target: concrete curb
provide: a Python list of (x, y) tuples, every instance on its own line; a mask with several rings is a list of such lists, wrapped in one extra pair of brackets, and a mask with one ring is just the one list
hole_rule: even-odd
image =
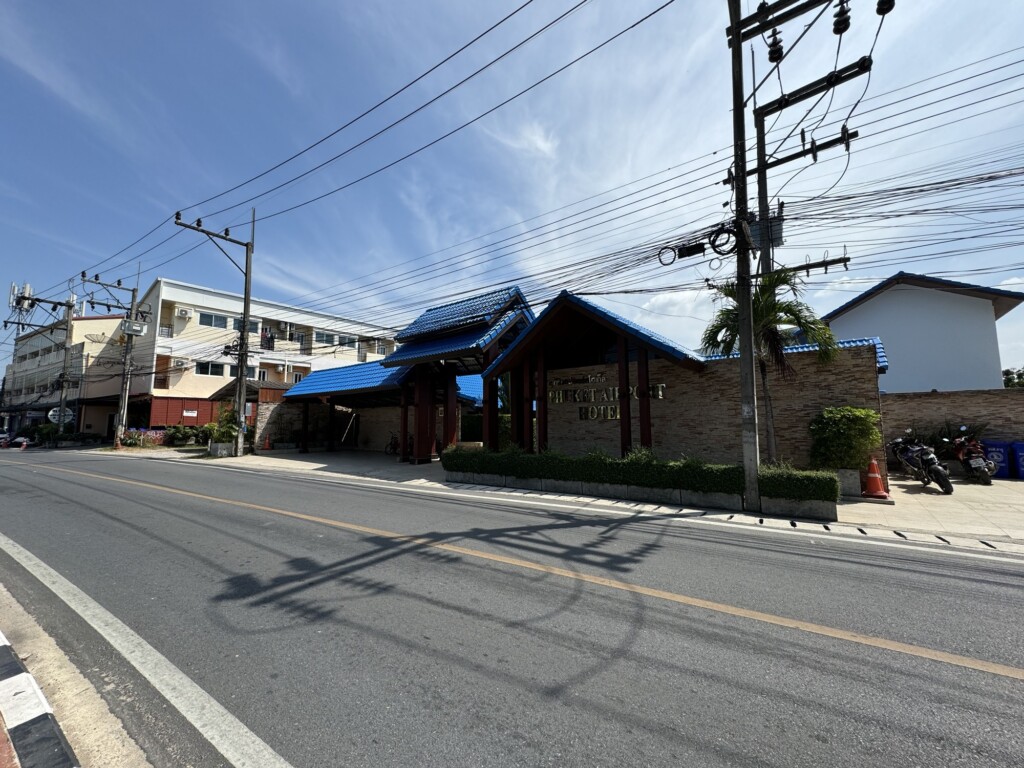
[(0, 632), (0, 718), (22, 768), (76, 768), (79, 764), (59, 725), (55, 720), (52, 709), (34, 678), (27, 670), (3, 634)]

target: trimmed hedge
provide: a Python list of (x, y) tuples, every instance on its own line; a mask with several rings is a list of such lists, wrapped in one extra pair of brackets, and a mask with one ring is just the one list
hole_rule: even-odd
[(760, 466), (758, 475), (759, 489), (762, 497), (780, 498), (795, 500), (816, 500), (834, 502), (840, 499), (840, 483), (834, 471), (805, 471), (782, 466)]
[[(552, 452), (533, 454), (515, 450), (503, 452), (467, 450), (456, 447), (445, 450), (440, 457), (445, 471), (467, 473), (500, 475), (528, 479), (572, 480), (585, 482), (657, 488), (670, 488), (703, 493), (744, 494), (744, 475), (742, 466), (709, 464), (693, 459), (666, 462), (659, 460), (648, 450), (637, 450), (622, 460), (597, 453), (581, 457), (571, 457)], [(839, 482), (835, 472), (797, 470), (789, 467), (762, 466), (759, 471), (759, 485), (762, 496), (798, 500), (838, 501), (840, 492)]]
[(744, 485), (742, 467), (730, 465), (713, 465), (690, 459), (676, 462), (659, 461), (648, 451), (636, 451), (623, 460), (600, 454), (592, 454), (582, 457), (571, 457), (551, 452), (532, 454), (519, 451), (496, 452), (484, 451), (469, 451), (458, 448), (449, 448), (442, 453), (441, 462), (446, 471), (558, 480), (577, 480), (582, 482), (627, 485), (656, 488), (675, 488), (697, 492), (742, 494)]

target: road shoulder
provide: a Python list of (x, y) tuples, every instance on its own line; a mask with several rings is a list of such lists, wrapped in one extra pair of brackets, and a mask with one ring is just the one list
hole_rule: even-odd
[[(55, 755), (53, 760), (35, 763), (40, 766), (77, 765), (116, 768), (146, 768), (151, 765), (139, 747), (126, 732), (119, 719), (112, 714), (96, 689), (63, 654), (56, 644), (4, 587), (0, 584), (0, 613), (3, 617), (3, 631), (19, 659), (41, 689), (39, 696), (45, 695), (46, 709), (52, 708), (57, 734), (61, 731), (71, 745), (66, 759), (62, 761)], [(20, 752), (17, 729), (12, 729), (12, 740)]]

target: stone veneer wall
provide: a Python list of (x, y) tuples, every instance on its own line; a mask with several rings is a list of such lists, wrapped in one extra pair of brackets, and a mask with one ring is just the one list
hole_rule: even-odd
[[(672, 460), (684, 455), (713, 462), (737, 463), (742, 460), (738, 365), (735, 358), (710, 362), (703, 372), (690, 371), (663, 360), (651, 360), (649, 377), (652, 388), (663, 384), (662, 399), (651, 399), (653, 449), (659, 457)], [(857, 347), (841, 350), (835, 363), (820, 366), (813, 353), (797, 353), (789, 356), (796, 373), (790, 381), (773, 374), (770, 379), (779, 456), (799, 467), (808, 466), (810, 442), (809, 423), (825, 406), (847, 405), (880, 410), (874, 347)], [(548, 391), (575, 389), (596, 390), (597, 402), (552, 402), (549, 394), (549, 448), (570, 455), (581, 455), (596, 448), (614, 456), (619, 454), (619, 419), (601, 418), (600, 407), (618, 406), (611, 388), (617, 387), (617, 366), (611, 365), (552, 370), (548, 374)], [(633, 397), (630, 404), (633, 444), (640, 445), (639, 402)], [(578, 409), (596, 407), (599, 418), (580, 420)], [(569, 377), (593, 377), (592, 383), (557, 383)], [(758, 384), (762, 452), (765, 441), (763, 411)], [(636, 385), (636, 364), (630, 364), (630, 383)]]
[[(255, 428), (256, 432), (254, 446), (257, 451), (262, 450), (268, 437), (272, 445), (282, 443), (300, 444), (303, 420), (303, 404), (290, 402), (270, 403), (258, 403)], [(327, 443), (327, 431), (329, 415), (328, 405), (321, 403), (310, 403), (309, 434), (310, 445)], [(339, 411), (336, 415), (336, 423), (340, 425), (339, 429), (343, 430), (348, 418), (348, 413)]]
[(914, 393), (887, 393), (881, 395), (884, 434), (888, 440), (897, 437), (910, 427), (925, 435), (949, 420), (954, 426), (988, 423), (983, 437), (995, 440), (1024, 440), (1024, 388)]

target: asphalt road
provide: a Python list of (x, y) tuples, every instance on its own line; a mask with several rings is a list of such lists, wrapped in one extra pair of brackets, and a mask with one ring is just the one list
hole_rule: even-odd
[[(121, 621), (239, 721), (222, 740), (251, 733), (293, 766), (596, 766), (691, 765), (716, 766), (1019, 765), (1024, 748), (1024, 563), (702, 524), (698, 521), (599, 514), (565, 505), (515, 503), (477, 494), (228, 470), (207, 461), (168, 462), (76, 453), (0, 454), (0, 533), (52, 568)], [(132, 667), (96, 629), (69, 609), (0, 546), (0, 578), (93, 682), (157, 766), (228, 764), (208, 742), (210, 724), (170, 707), (146, 672)]]

